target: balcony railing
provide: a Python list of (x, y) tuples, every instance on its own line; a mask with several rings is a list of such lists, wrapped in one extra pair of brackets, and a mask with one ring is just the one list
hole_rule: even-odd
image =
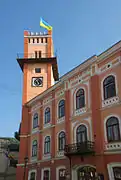
[(57, 56), (50, 53), (39, 53), (41, 54), (37, 53), (38, 54), (32, 53), (17, 53), (17, 59), (21, 59), (26, 58), (34, 59), (47, 58), (55, 57)]
[(86, 141), (84, 142), (71, 144), (65, 145), (65, 149), (64, 152), (65, 156), (80, 155), (84, 155), (93, 153), (92, 154), (94, 153), (94, 142), (88, 141)]

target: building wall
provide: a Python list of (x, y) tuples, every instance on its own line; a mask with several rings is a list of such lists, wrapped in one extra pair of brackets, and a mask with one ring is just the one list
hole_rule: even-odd
[[(120, 49), (112, 53), (112, 49), (107, 51), (107, 54), (100, 55), (95, 62), (90, 65), (82, 70), (78, 68), (67, 78), (56, 85), (55, 85), (53, 89), (38, 98), (38, 100), (30, 105), (29, 106), (28, 118), (23, 117), (22, 121), (23, 125), (23, 130), (26, 123), (28, 123), (28, 129), (22, 131), (21, 136), (21, 148), (20, 153), (23, 159), (26, 154), (29, 158), (28, 171), (36, 170), (37, 174), (37, 179), (42, 178), (43, 168), (50, 168), (51, 174), (51, 179), (57, 178), (57, 173), (60, 166), (66, 167), (68, 171), (70, 171), (69, 164), (69, 160), (65, 157), (63, 153), (58, 153), (58, 133), (61, 131), (65, 131), (66, 135), (66, 144), (76, 143), (76, 134), (75, 136), (76, 129), (80, 124), (84, 124), (87, 128), (88, 132), (88, 140), (95, 142), (95, 156), (88, 156), (83, 157), (77, 156), (72, 158), (72, 177), (78, 168), (85, 165), (90, 165), (96, 168), (97, 172), (103, 173), (106, 180), (108, 180), (108, 175), (110, 180), (113, 180), (112, 173), (112, 167), (115, 165), (121, 166), (121, 152), (120, 154), (121, 141), (112, 144), (107, 142), (106, 127), (106, 121), (108, 117), (115, 116), (119, 118), (119, 124), (121, 120), (121, 111), (120, 113), (121, 106), (120, 102), (121, 96), (121, 84), (120, 80), (121, 64), (120, 66), (121, 54)], [(113, 99), (104, 100), (103, 95), (103, 80), (109, 75), (114, 75), (116, 84), (116, 97), (112, 98)], [(76, 92), (81, 88), (83, 88), (85, 92), (85, 100), (86, 104), (84, 108), (76, 110), (75, 105)], [(51, 136), (51, 154), (47, 156), (43, 155), (44, 142), (44, 138), (49, 135)], [(58, 102), (63, 99), (65, 100), (65, 116), (59, 119), (58, 116)], [(32, 143), (33, 139), (38, 139), (38, 155), (34, 160), (31, 156)], [(50, 123), (46, 127), (44, 124), (44, 112), (46, 107), (50, 107), (51, 111), (51, 119)], [(32, 126), (33, 116), (37, 111), (39, 114), (39, 125), (36, 129), (32, 130)], [(18, 172), (22, 172), (22, 164), (21, 162), (19, 167), (18, 165)], [(17, 180), (20, 180), (19, 175)], [(93, 62), (93, 59), (89, 60)], [(121, 135), (121, 128), (120, 133)]]

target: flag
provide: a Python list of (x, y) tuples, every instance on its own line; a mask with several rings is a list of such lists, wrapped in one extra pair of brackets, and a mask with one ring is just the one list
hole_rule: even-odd
[(48, 30), (52, 30), (52, 26), (51, 26), (41, 18), (40, 19), (40, 26)]

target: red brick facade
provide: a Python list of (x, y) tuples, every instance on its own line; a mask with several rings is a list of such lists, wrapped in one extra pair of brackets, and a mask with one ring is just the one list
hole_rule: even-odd
[[(19, 163), (17, 167), (17, 180), (23, 180), (24, 170), (24, 158), (28, 156), (29, 160), (26, 169), (26, 179), (30, 180), (31, 173), (34, 172), (36, 180), (44, 180), (44, 170), (49, 170), (49, 180), (59, 180), (59, 168), (65, 168), (70, 175), (72, 180), (79, 180), (78, 173), (79, 168), (86, 167), (93, 167), (97, 173), (103, 175), (105, 180), (115, 180), (116, 176), (119, 177), (121, 173), (121, 138), (120, 140), (121, 132), (121, 106), (120, 102), (121, 98), (121, 83), (120, 79), (121, 71), (121, 50), (120, 52), (121, 42), (119, 42), (105, 52), (98, 56), (92, 57), (82, 64), (62, 77), (58, 83), (51, 87), (50, 86), (50, 76), (48, 73), (48, 89), (27, 103), (23, 105), (22, 112), (21, 138), (20, 143), (20, 148)], [(86, 128), (87, 136), (87, 140), (94, 143), (94, 154), (89, 153), (88, 156), (84, 151), (80, 154), (78, 156), (76, 152), (71, 158), (71, 168), (69, 159), (64, 155), (64, 151), (59, 151), (58, 146), (58, 140), (59, 132), (65, 132), (66, 141), (66, 145), (77, 143), (77, 129), (80, 125), (84, 125)], [(109, 98), (104, 99), (104, 80), (109, 76), (113, 76), (115, 80), (115, 90), (113, 90), (114, 95)], [(120, 136), (113, 134), (108, 134), (107, 125), (107, 120), (112, 117), (116, 117), (118, 124), (116, 127), (118, 130), (113, 129), (113, 133), (118, 132)], [(84, 99), (85, 103), (83, 107), (77, 109), (76, 94), (81, 87), (84, 91)], [(45, 146), (45, 138), (50, 135), (50, 151), (48, 154), (44, 154)], [(65, 111), (63, 116), (59, 118), (59, 102), (63, 99), (65, 103), (64, 107)], [(50, 122), (45, 125), (45, 111), (48, 106), (50, 109)], [(32, 144), (36, 139), (37, 143), (37, 155), (32, 158)], [(33, 129), (33, 119), (35, 113), (38, 113), (38, 126)], [(114, 136), (114, 140), (109, 140), (109, 136)], [(118, 168), (117, 174), (114, 171), (113, 167)], [(80, 137), (83, 139), (84, 134)]]

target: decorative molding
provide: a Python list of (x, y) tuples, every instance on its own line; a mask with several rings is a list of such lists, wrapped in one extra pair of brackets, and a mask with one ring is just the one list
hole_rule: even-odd
[(113, 171), (113, 167), (121, 167), (121, 162), (115, 162), (107, 164), (107, 167), (109, 176), (109, 180), (115, 180), (114, 174)]

